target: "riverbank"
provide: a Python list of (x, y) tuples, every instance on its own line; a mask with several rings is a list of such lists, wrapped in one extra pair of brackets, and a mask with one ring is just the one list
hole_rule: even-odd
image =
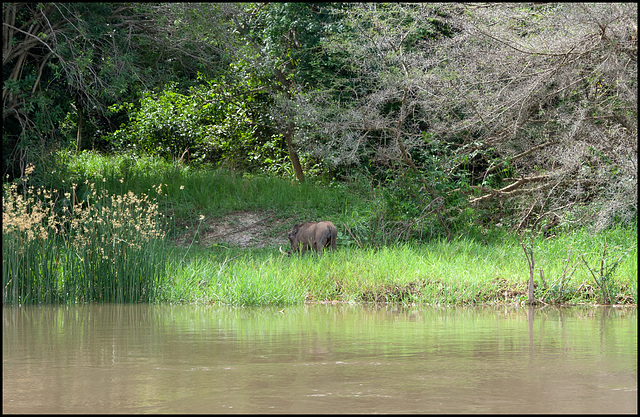
[[(148, 158), (132, 158), (85, 153), (78, 156), (63, 155), (57, 165), (33, 172), (34, 177), (3, 187), (3, 301), (8, 304), (102, 302), (153, 302), (246, 305), (289, 305), (307, 302), (384, 302), (442, 305), (513, 304), (526, 303), (531, 253), (534, 257), (535, 297), (542, 304), (637, 304), (637, 227), (616, 225), (595, 234), (589, 227), (575, 230), (561, 225), (548, 235), (473, 223), (443, 237), (394, 239), (379, 219), (385, 203), (378, 189), (359, 181), (324, 185), (308, 181), (302, 184), (276, 177), (241, 174), (215, 169), (194, 169)], [(338, 251), (321, 256), (284, 257), (277, 248), (288, 244), (287, 233), (294, 224), (311, 220), (331, 220), (338, 228)]]
[[(450, 305), (515, 304), (526, 303), (529, 268), (521, 243), (515, 234), (504, 233), (503, 238), (489, 243), (465, 238), (364, 248), (339, 241), (338, 252), (326, 252), (321, 258), (314, 255), (285, 257), (278, 252), (278, 245), (286, 245), (286, 220), (274, 219), (272, 229), (281, 232), (276, 238), (268, 234), (269, 222), (259, 221), (253, 225), (237, 221), (238, 232), (229, 225), (228, 216), (206, 224), (204, 233), (187, 233), (176, 240), (170, 252), (167, 275), (168, 279), (163, 286), (161, 300), (174, 303), (218, 303), (239, 305), (296, 304), (307, 302), (393, 302), (409, 304)], [(536, 264), (535, 295), (540, 304), (570, 305), (603, 303), (603, 289), (612, 295), (611, 304), (637, 304), (637, 248), (632, 232), (622, 229), (611, 229), (595, 236), (587, 231), (578, 231), (549, 239), (539, 237), (527, 243), (533, 250)], [(609, 267), (622, 256), (609, 281), (595, 280), (589, 269), (599, 271), (601, 260)], [(245, 212), (231, 214), (230, 218), (262, 219), (260, 214)], [(602, 256), (604, 245), (610, 249)]]

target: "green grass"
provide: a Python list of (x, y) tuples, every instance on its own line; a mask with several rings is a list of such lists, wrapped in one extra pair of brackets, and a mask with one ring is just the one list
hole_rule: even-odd
[[(127, 301), (245, 305), (289, 305), (312, 301), (421, 303), (442, 305), (522, 303), (527, 300), (528, 263), (516, 234), (493, 229), (486, 234), (469, 233), (457, 238), (389, 245), (367, 245), (366, 235), (376, 235), (372, 220), (381, 204), (375, 193), (364, 184), (319, 185), (309, 181), (302, 184), (286, 179), (256, 175), (248, 176), (210, 168), (192, 169), (154, 159), (83, 153), (77, 157), (61, 153), (58, 168), (39, 176), (42, 189), (3, 184), (3, 302), (8, 303), (46, 302)], [(547, 304), (637, 303), (637, 231), (635, 227), (618, 227), (595, 234), (584, 228), (549, 239), (526, 240), (535, 257), (535, 298)], [(290, 221), (331, 218), (339, 229), (339, 251), (322, 256), (282, 257), (276, 247), (251, 249), (222, 246), (201, 247), (197, 242), (178, 247), (166, 239), (150, 238), (150, 233), (177, 232), (186, 226), (197, 227), (200, 215), (215, 217), (238, 210), (269, 210), (276, 218)], [(345, 230), (346, 223), (357, 239)], [(74, 189), (77, 204), (71, 204)]]
[[(65, 167), (47, 175), (65, 175), (68, 183), (73, 182), (79, 185), (79, 194), (87, 193), (85, 182), (98, 184), (112, 193), (122, 194), (131, 191), (137, 194), (154, 192), (161, 185), (158, 201), (160, 209), (167, 212), (179, 222), (192, 222), (196, 213), (214, 217), (238, 210), (273, 210), (285, 217), (296, 215), (301, 217), (333, 215), (347, 211), (364, 211), (366, 202), (360, 189), (345, 185), (333, 187), (321, 187), (310, 181), (300, 184), (288, 179), (258, 175), (241, 174), (206, 166), (195, 169), (149, 157), (105, 156), (90, 152), (84, 152), (77, 156), (64, 153), (59, 154), (59, 164)], [(47, 184), (54, 180), (45, 180)]]
[[(425, 244), (403, 244), (377, 248), (342, 247), (336, 252), (327, 252), (323, 256), (283, 257), (273, 249), (193, 248), (185, 255), (185, 248), (175, 248), (171, 258), (171, 280), (166, 283), (162, 300), (176, 302), (239, 304), (243, 305), (296, 304), (305, 301), (378, 302), (420, 303), (441, 305), (523, 303), (527, 300), (528, 265), (518, 239), (508, 237), (499, 242), (488, 244), (467, 239), (435, 241)], [(637, 303), (637, 243), (633, 232), (615, 229), (601, 233), (595, 242), (591, 233), (583, 231), (555, 239), (534, 241), (534, 253), (537, 265), (544, 270), (546, 286), (536, 277), (536, 298), (549, 304), (591, 304), (604, 302), (602, 294), (579, 256), (584, 255), (589, 262), (600, 263), (602, 253), (591, 249), (606, 240), (617, 242), (616, 258), (630, 248), (617, 268), (613, 283), (615, 303)], [(569, 251), (573, 253), (570, 263), (573, 272), (559, 285)]]
[(167, 279), (163, 285), (160, 301), (180, 303), (219, 303), (235, 305), (285, 305), (298, 304), (304, 302), (304, 295), (297, 286), (293, 276), (288, 274), (279, 267), (277, 258), (267, 257), (260, 257), (256, 258), (246, 254), (242, 255), (227, 256), (223, 259), (214, 260), (203, 254), (201, 256), (191, 257), (189, 261), (179, 260), (168, 263)]

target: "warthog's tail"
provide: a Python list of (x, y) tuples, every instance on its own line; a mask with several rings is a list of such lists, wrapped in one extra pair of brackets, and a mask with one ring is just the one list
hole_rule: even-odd
[(332, 231), (330, 233), (330, 245), (333, 251), (334, 250), (335, 252), (336, 248), (336, 245), (337, 233), (336, 233)]

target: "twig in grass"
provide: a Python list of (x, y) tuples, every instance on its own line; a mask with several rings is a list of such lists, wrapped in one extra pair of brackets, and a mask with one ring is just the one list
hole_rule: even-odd
[(613, 290), (613, 275), (616, 269), (622, 260), (632, 248), (627, 249), (613, 264), (608, 267), (606, 266), (608, 244), (605, 243), (600, 261), (600, 270), (598, 275), (594, 272), (587, 262), (583, 253), (581, 257), (585, 265), (593, 277), (595, 283), (600, 289), (602, 293), (604, 302), (609, 305), (614, 299), (611, 294)]
[(361, 247), (362, 249), (362, 245), (361, 243), (355, 236), (352, 232), (350, 228), (348, 227), (346, 223), (343, 222), (344, 227), (354, 240), (360, 249)]
[(201, 215), (199, 220), (198, 226), (195, 233), (194, 232), (193, 238), (187, 250), (183, 256), (180, 262), (183, 263), (186, 256), (190, 250), (196, 238), (197, 235), (198, 237), (199, 229), (200, 227), (203, 222), (205, 217), (202, 215)]
[(523, 239), (519, 237), (521, 246), (525, 254), (528, 263), (529, 269), (528, 299), (528, 304), (534, 304), (534, 289), (533, 287), (534, 283), (534, 279), (535, 263), (532, 245), (531, 243), (531, 247), (526, 247)]

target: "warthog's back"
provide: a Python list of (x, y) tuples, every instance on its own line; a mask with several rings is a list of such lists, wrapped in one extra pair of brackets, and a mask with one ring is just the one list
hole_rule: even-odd
[(329, 221), (321, 221), (319, 222), (307, 222), (294, 226), (288, 236), (291, 243), (291, 253), (298, 252), (304, 254), (308, 248), (314, 250), (320, 255), (325, 247), (330, 246), (334, 250), (336, 250), (337, 229), (333, 223)]

